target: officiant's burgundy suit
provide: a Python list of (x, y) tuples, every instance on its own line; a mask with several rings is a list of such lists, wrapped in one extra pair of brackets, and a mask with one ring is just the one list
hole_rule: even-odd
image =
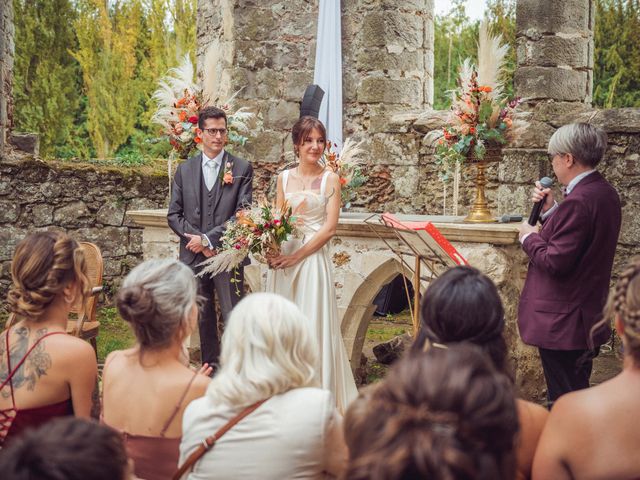
[[(618, 195), (614, 188), (596, 171), (583, 178), (544, 223), (539, 234), (533, 233), (524, 240), (523, 247), (530, 260), (528, 271), (519, 306), (518, 321), (521, 337), (525, 343), (549, 350), (585, 350), (590, 348), (589, 340), (591, 327), (600, 320), (607, 297), (614, 256), (621, 223), (621, 207)], [(611, 330), (607, 327), (594, 334), (594, 346), (598, 346), (607, 341)]]

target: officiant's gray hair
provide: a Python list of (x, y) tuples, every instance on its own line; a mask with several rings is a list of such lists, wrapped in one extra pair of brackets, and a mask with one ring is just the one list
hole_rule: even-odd
[(236, 408), (247, 406), (259, 401), (295, 388), (319, 386), (316, 366), (319, 358), (318, 347), (309, 325), (309, 321), (296, 305), (281, 296), (271, 293), (256, 293), (248, 296), (238, 303), (231, 313), (222, 338), (220, 368), (207, 389), (207, 396), (216, 404), (230, 405)]
[(595, 167), (602, 159), (606, 150), (607, 144), (607, 135), (602, 129), (587, 123), (573, 123), (561, 127), (553, 133), (549, 141), (548, 148), (548, 154), (571, 154), (579, 164), (590, 167)]

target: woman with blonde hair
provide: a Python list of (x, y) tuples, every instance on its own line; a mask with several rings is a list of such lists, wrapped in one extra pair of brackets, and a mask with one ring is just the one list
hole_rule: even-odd
[(563, 395), (555, 402), (539, 443), (533, 466), (533, 479), (555, 479), (623, 480), (640, 478), (640, 431), (637, 420), (640, 415), (640, 316), (640, 257), (635, 257), (620, 276), (615, 288), (610, 295), (603, 320), (592, 329), (592, 336), (602, 327), (613, 319), (616, 330), (622, 340), (624, 352), (623, 371), (615, 377), (599, 385)]
[[(318, 349), (310, 332), (309, 321), (293, 303), (277, 295), (269, 293), (256, 293), (244, 298), (232, 311), (222, 339), (221, 366), (208, 388), (205, 396), (191, 403), (185, 412), (180, 461), (181, 465), (204, 440), (226, 426), (232, 426), (196, 463), (188, 478), (192, 480), (215, 479), (267, 479), (322, 478), (327, 475), (339, 475), (344, 467), (346, 454), (341, 428), (341, 420), (330, 392), (319, 388), (316, 366)], [(249, 405), (258, 408), (234, 425), (228, 422)]]
[(94, 350), (87, 342), (66, 334), (68, 316), (75, 305), (86, 301), (90, 292), (83, 253), (78, 243), (66, 234), (59, 232), (38, 232), (28, 236), (18, 244), (12, 262), (12, 283), (8, 296), (8, 308), (18, 321), (0, 335), (0, 447), (28, 427), (36, 427), (55, 417), (70, 415), (89, 417), (92, 410), (92, 394), (96, 386), (97, 366)]
[(134, 461), (136, 475), (147, 480), (163, 480), (171, 477), (178, 465), (182, 415), (189, 402), (203, 395), (210, 380), (207, 376), (190, 369), (183, 345), (184, 341), (194, 330), (198, 316), (196, 280), (190, 268), (175, 259), (148, 260), (134, 268), (126, 277), (116, 297), (116, 304), (121, 317), (131, 324), (138, 343), (131, 349), (112, 352), (106, 359), (103, 375), (103, 422), (122, 432), (129, 455)]

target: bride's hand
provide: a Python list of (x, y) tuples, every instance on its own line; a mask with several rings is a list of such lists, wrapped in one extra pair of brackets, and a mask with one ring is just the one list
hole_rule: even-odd
[(292, 255), (281, 255), (274, 257), (269, 260), (269, 264), (272, 268), (277, 269), (282, 269), (291, 267), (295, 265), (301, 261), (295, 254)]

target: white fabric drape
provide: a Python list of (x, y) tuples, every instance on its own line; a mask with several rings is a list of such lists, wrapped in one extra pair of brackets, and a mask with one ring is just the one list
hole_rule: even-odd
[(314, 83), (318, 85), (324, 90), (325, 94), (320, 108), (319, 117), (327, 129), (327, 138), (338, 146), (336, 151), (340, 151), (342, 144), (342, 64), (341, 41), (341, 11), (340, 0), (319, 0), (319, 7), (317, 40), (314, 73)]

